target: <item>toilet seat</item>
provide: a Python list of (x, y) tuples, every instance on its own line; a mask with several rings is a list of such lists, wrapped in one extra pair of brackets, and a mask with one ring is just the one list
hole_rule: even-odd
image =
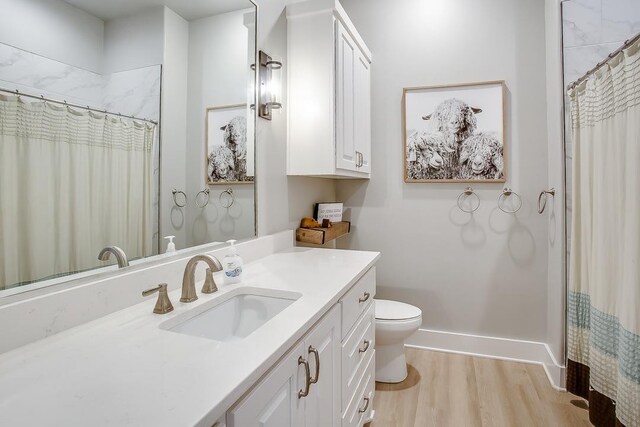
[(415, 319), (421, 317), (422, 313), (420, 309), (412, 305), (396, 301), (375, 299), (375, 316), (376, 320), (385, 321), (399, 321)]

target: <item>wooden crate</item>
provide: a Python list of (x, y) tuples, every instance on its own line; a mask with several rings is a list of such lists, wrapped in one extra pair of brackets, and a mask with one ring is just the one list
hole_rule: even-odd
[(332, 240), (333, 240), (350, 232), (350, 221), (344, 221), (340, 222), (332, 223), (332, 227), (328, 228), (313, 228), (309, 229), (303, 228), (298, 228), (296, 231), (296, 240), (300, 242), (308, 243), (312, 244), (323, 245)]

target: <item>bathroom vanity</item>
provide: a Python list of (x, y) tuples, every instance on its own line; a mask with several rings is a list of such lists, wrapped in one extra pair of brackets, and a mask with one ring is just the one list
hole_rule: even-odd
[[(179, 303), (179, 283), (170, 283), (169, 296), (175, 308), (172, 312), (162, 315), (152, 313), (156, 298), (150, 298), (132, 306), (0, 355), (0, 425), (148, 425), (249, 426), (262, 424), (284, 426), (358, 426), (370, 419), (373, 410), (375, 345), (373, 302), (376, 286), (374, 265), (380, 253), (293, 247), (293, 232), (279, 233), (290, 243), (271, 254), (265, 247), (276, 247), (269, 236), (242, 243), (237, 248), (248, 257), (242, 285), (224, 285), (216, 274), (219, 291), (209, 295), (200, 293), (202, 271), (197, 277), (198, 299), (191, 303)], [(157, 272), (136, 273), (142, 282), (155, 273), (161, 277), (179, 277), (189, 257), (169, 264), (176, 271), (167, 276), (164, 264), (155, 267)], [(227, 252), (223, 247), (207, 253), (220, 258)]]

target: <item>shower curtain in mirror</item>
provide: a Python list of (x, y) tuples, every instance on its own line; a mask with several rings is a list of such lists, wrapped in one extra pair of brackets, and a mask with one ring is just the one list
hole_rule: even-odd
[(595, 426), (640, 426), (640, 42), (637, 42), (612, 59), (610, 63), (570, 91), (573, 139), (573, 189), (574, 199), (568, 304), (568, 355), (567, 390), (589, 400), (590, 419)]
[(28, 102), (16, 96), (0, 94), (0, 289), (71, 272), (76, 272), (102, 265), (96, 258), (104, 246), (115, 245), (123, 248), (130, 259), (152, 254), (152, 229), (151, 202), (154, 125), (45, 102)]

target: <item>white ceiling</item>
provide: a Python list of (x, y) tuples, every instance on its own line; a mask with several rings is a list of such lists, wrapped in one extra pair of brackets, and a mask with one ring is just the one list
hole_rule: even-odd
[(248, 8), (253, 6), (249, 0), (111, 0), (107, 1), (103, 0), (63, 0), (66, 2), (80, 9), (105, 21), (133, 14), (146, 8), (153, 6), (160, 6), (165, 5), (187, 20), (191, 20), (219, 14)]

